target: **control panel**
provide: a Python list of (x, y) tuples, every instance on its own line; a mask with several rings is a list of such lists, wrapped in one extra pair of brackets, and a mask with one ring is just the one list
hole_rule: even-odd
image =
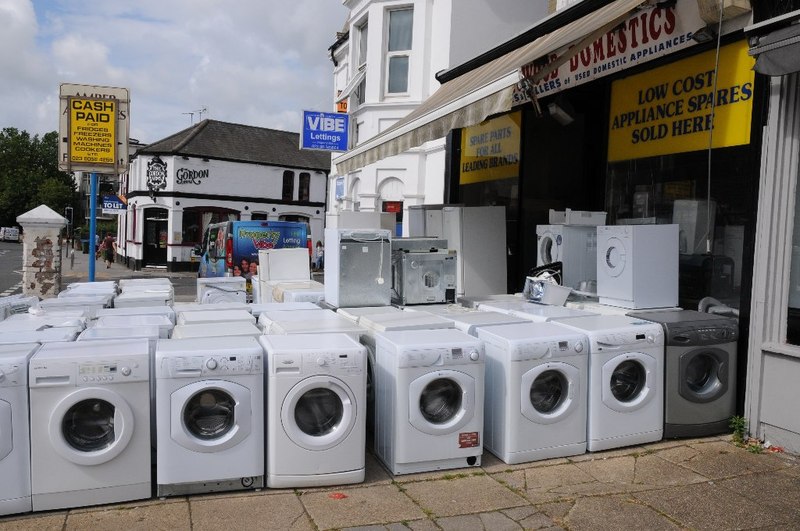
[(134, 360), (127, 360), (123, 361), (108, 361), (86, 362), (77, 364), (77, 385), (81, 386), (90, 385), (98, 385), (130, 382), (137, 381), (145, 381), (149, 379), (149, 369), (146, 363), (140, 363)]
[(584, 352), (588, 353), (585, 342), (580, 339), (566, 339), (559, 340), (523, 343), (519, 344), (510, 354), (512, 359), (519, 360), (525, 360), (551, 358), (576, 355)]
[(162, 363), (166, 364), (168, 368), (167, 373), (170, 377), (201, 377), (205, 376), (212, 377), (257, 374), (261, 374), (263, 370), (262, 355), (249, 353), (239, 354), (231, 354), (227, 353), (217, 355), (211, 354), (188, 356), (176, 356), (164, 359)]
[(650, 328), (633, 331), (624, 331), (609, 333), (600, 333), (594, 336), (594, 341), (600, 350), (604, 349), (633, 346), (640, 346), (644, 347), (664, 345), (664, 336), (659, 325), (657, 328)]
[(27, 384), (26, 383), (27, 366), (19, 363), (0, 363), (0, 387), (14, 387)]
[(712, 345), (737, 341), (739, 335), (738, 328), (735, 324), (727, 325), (715, 325), (711, 326), (698, 323), (696, 325), (686, 326), (678, 326), (672, 327), (668, 330), (667, 341), (668, 345), (693, 346), (697, 346)]
[(485, 358), (482, 345), (464, 345), (462, 346), (444, 347), (424, 349), (410, 349), (404, 350), (398, 358), (398, 367), (402, 368), (440, 366), (459, 365), (481, 362), (484, 362)]

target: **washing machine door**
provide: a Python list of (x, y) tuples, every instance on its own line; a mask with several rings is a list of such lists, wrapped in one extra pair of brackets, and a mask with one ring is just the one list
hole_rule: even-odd
[(562, 236), (549, 230), (544, 230), (538, 239), (538, 255), (539, 261), (537, 264), (539, 266), (556, 262), (561, 261), (561, 250)]
[(246, 387), (233, 382), (221, 380), (207, 380), (192, 383), (183, 387), (172, 393), (170, 404), (170, 425), (171, 437), (176, 443), (189, 450), (208, 453), (229, 449), (240, 443), (251, 433), (252, 406), (251, 391)]
[(474, 378), (462, 372), (451, 370), (441, 370), (422, 375), (411, 382), (409, 386), (409, 421), (412, 426), (425, 433), (433, 435), (449, 434), (457, 431), (473, 418), (475, 411), (475, 382)]
[(13, 449), (13, 436), (14, 434), (12, 422), (13, 420), (11, 407), (10, 403), (4, 400), (0, 400), (0, 462), (10, 454)]
[(50, 442), (57, 453), (67, 460), (80, 465), (97, 465), (105, 463), (117, 457), (128, 446), (135, 428), (134, 415), (131, 407), (122, 395), (106, 388), (82, 388), (68, 394), (57, 403), (50, 416), (49, 425)]
[(522, 415), (529, 420), (538, 424), (551, 424), (562, 420), (578, 407), (580, 392), (579, 370), (572, 365), (562, 362), (551, 362), (533, 368), (522, 375), (521, 380), (521, 388), (520, 403)]
[(603, 253), (598, 263), (602, 270), (610, 277), (619, 277), (625, 270), (627, 259), (627, 255), (628, 251), (622, 239), (612, 236), (607, 239), (603, 248)]
[(699, 403), (706, 403), (716, 400), (727, 392), (729, 383), (728, 378), (729, 363), (731, 362), (729, 353), (719, 348), (705, 347), (687, 351), (680, 355), (678, 364), (680, 377), (679, 394), (688, 401)]
[(655, 358), (647, 354), (639, 352), (632, 352), (618, 355), (603, 364), (601, 372), (602, 380), (602, 401), (608, 407), (619, 412), (627, 412), (639, 409), (652, 400), (658, 391), (658, 379), (656, 373), (657, 363)]
[(340, 379), (330, 376), (318, 375), (304, 379), (293, 386), (286, 395), (281, 406), (281, 421), (285, 433), (294, 443), (305, 449), (314, 451), (327, 450), (339, 444), (347, 438), (355, 425), (358, 411), (355, 395), (351, 389)]

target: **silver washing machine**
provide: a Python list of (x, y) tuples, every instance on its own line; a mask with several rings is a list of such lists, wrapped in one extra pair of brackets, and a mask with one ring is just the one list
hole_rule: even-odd
[(664, 438), (697, 437), (730, 432), (729, 424), (731, 416), (735, 415), (738, 324), (736, 320), (716, 315), (688, 310), (651, 312), (632, 312), (627, 315), (662, 324), (665, 332), (665, 397)]

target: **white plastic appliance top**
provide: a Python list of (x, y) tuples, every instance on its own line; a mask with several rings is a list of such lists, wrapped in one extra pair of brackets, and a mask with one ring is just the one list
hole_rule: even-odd
[(555, 320), (555, 323), (559, 323), (589, 332), (623, 330), (628, 331), (632, 328), (641, 327), (652, 327), (654, 325), (660, 331), (660, 325), (653, 322), (627, 316), (613, 315), (595, 315), (593, 316), (578, 317)]
[(351, 350), (365, 348), (361, 344), (348, 335), (339, 333), (326, 333), (322, 334), (266, 335), (259, 337), (259, 342), (266, 347), (273, 347), (281, 352), (302, 351), (312, 351), (316, 352), (334, 350)]

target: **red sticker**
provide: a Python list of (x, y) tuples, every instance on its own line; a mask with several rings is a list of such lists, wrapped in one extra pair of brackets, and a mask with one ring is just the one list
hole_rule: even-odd
[(348, 497), (346, 494), (339, 492), (335, 492), (330, 494), (329, 493), (329, 498), (335, 499), (337, 500), (344, 499)]
[(478, 447), (480, 444), (479, 436), (479, 432), (463, 432), (459, 434), (459, 448), (469, 448)]

